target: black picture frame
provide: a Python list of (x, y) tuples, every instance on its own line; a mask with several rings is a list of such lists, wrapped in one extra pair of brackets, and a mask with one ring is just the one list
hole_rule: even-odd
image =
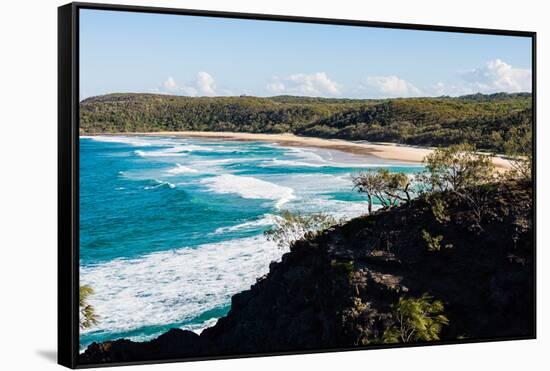
[[(79, 364), (79, 308), (78, 304), (79, 288), (79, 13), (80, 9), (201, 16), (240, 19), (356, 26), (442, 32), (531, 37), (532, 56), (533, 164), (533, 203), (532, 209), (534, 226), (533, 230), (534, 254), (536, 263), (536, 130), (537, 126), (536, 91), (536, 32), (480, 28), (459, 27), (322, 18), (183, 9), (75, 2), (58, 7), (58, 363), (69, 368), (84, 368), (191, 361), (299, 354), (361, 350), (366, 348), (317, 349), (310, 351), (300, 351), (173, 359), (112, 363), (88, 364)], [(536, 265), (535, 263), (533, 281), (535, 285), (535, 304), (533, 336), (508, 338), (467, 339), (458, 341), (441, 341), (408, 345), (372, 345), (367, 349), (411, 347), (431, 345), (475, 343), (491, 341), (524, 340), (536, 338)]]

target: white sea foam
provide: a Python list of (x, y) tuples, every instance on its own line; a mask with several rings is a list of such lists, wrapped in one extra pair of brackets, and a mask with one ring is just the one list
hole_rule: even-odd
[(149, 146), (153, 144), (151, 140), (147, 138), (136, 137), (132, 136), (82, 136), (79, 138), (89, 139), (100, 142), (115, 143), (119, 143), (126, 144), (134, 146)]
[(243, 160), (238, 158), (211, 159), (209, 160), (197, 160), (193, 158), (186, 158), (183, 163), (176, 163), (176, 166), (165, 171), (168, 175), (172, 176), (186, 174), (214, 175), (223, 172), (224, 165), (227, 165), (249, 161), (248, 159)]
[(143, 157), (168, 157), (183, 156), (187, 156), (189, 152), (200, 150), (206, 151), (210, 150), (206, 147), (204, 147), (193, 145), (177, 145), (174, 146), (158, 150), (151, 151), (137, 150), (135, 152), (138, 156)]
[(195, 324), (191, 324), (182, 326), (181, 329), (186, 330), (192, 331), (200, 335), (204, 329), (214, 326), (217, 322), (219, 318), (211, 318), (203, 322)]
[[(414, 167), (418, 166), (417, 164), (403, 163), (399, 163), (395, 161), (388, 161), (376, 160), (376, 158), (367, 158), (363, 156), (359, 156), (352, 154), (331, 150), (304, 148), (288, 148), (288, 155), (283, 159), (277, 158), (262, 162), (261, 167), (311, 167), (318, 168), (322, 167), (345, 168), (372, 168), (398, 166), (403, 167)], [(290, 160), (287, 156), (291, 156)]]
[[(297, 211), (307, 213), (324, 213), (332, 216), (339, 220), (347, 220), (366, 214), (368, 211), (368, 205), (367, 201), (346, 201), (336, 200), (329, 197), (321, 196), (317, 198), (313, 198), (301, 201), (299, 204), (292, 205), (289, 207), (290, 211)], [(379, 205), (374, 205), (373, 209), (378, 209)]]
[(262, 218), (255, 220), (246, 222), (232, 226), (224, 227), (217, 228), (213, 234), (221, 234), (229, 232), (233, 232), (237, 231), (253, 229), (257, 227), (275, 225), (277, 218), (277, 216), (270, 214), (266, 214)]
[[(342, 168), (378, 168), (382, 167), (386, 168), (392, 166), (385, 163), (362, 162), (348, 161), (319, 160), (314, 160), (310, 162), (305, 159), (294, 160), (286, 159), (271, 159), (260, 164), (261, 167), (308, 167), (319, 168), (323, 167)], [(412, 167), (418, 165), (404, 164), (399, 164), (400, 167)]]
[(231, 153), (240, 152), (235, 149), (228, 147), (211, 147), (204, 145), (189, 144), (181, 143), (176, 144), (172, 144), (168, 147), (163, 149), (148, 151), (150, 150), (136, 150), (135, 154), (141, 157), (168, 157), (185, 156), (193, 152), (206, 152), (227, 153)]
[(336, 175), (319, 173), (310, 174), (303, 174), (281, 175), (273, 176), (274, 181), (283, 186), (288, 187), (294, 190), (296, 195), (314, 197), (318, 194), (340, 191), (348, 191), (353, 187), (352, 180), (350, 173)]
[[(342, 168), (387, 168), (391, 166), (387, 164), (369, 163), (344, 162), (326, 161), (323, 163), (312, 162), (310, 163), (302, 161), (290, 160), (286, 160), (272, 159), (274, 160), (266, 161), (259, 166), (266, 167), (310, 167), (319, 168), (323, 167)], [(399, 167), (413, 167), (417, 165), (403, 164)]]
[[(185, 330), (192, 331), (200, 335), (206, 328), (213, 327), (217, 322), (219, 318), (210, 318), (210, 319), (197, 323), (193, 323), (185, 325), (179, 327), (180, 329)], [(148, 341), (152, 339), (157, 338), (167, 331), (163, 329), (158, 331), (146, 334), (134, 335), (126, 335), (119, 337), (126, 339), (136, 342), (141, 342)], [(80, 353), (83, 353), (86, 349), (90, 342), (89, 339), (86, 343), (81, 343)], [(178, 327), (174, 325), (170, 328)], [(114, 338), (119, 338), (116, 334)]]
[(322, 163), (326, 162), (326, 159), (324, 158), (313, 149), (299, 148), (293, 147), (288, 149), (290, 152), (305, 160), (308, 160), (316, 162)]
[(359, 200), (357, 201), (344, 201), (333, 199), (330, 194), (336, 192), (348, 192), (353, 186), (351, 177), (349, 173), (336, 175), (328, 174), (317, 173), (313, 174), (302, 174), (284, 175), (273, 179), (279, 184), (293, 189), (297, 199), (285, 207), (292, 211), (308, 213), (316, 213), (320, 212), (332, 215), (338, 219), (348, 219), (367, 213), (367, 202)]
[(231, 174), (224, 174), (217, 176), (204, 179), (200, 182), (207, 185), (211, 191), (222, 194), (237, 194), (244, 198), (253, 199), (262, 199), (275, 200), (278, 208), (295, 198), (294, 192), (292, 188), (282, 186), (263, 180), (254, 177), (244, 176), (238, 176)]
[(330, 166), (327, 164), (319, 163), (315, 163), (300, 161), (292, 160), (288, 160), (272, 159), (274, 160), (267, 161), (263, 163), (262, 162), (262, 166), (267, 167), (314, 167), (316, 168), (326, 166)]
[(141, 157), (160, 157), (175, 156), (195, 151), (228, 153), (237, 151), (240, 149), (234, 146), (230, 147), (226, 146), (208, 145), (208, 143), (200, 144), (194, 144), (187, 139), (172, 138), (154, 137), (124, 136), (119, 136), (110, 135), (106, 136), (82, 136), (79, 138), (89, 139), (100, 142), (117, 143), (140, 147), (148, 147), (152, 146), (159, 147), (166, 147), (158, 150), (138, 150), (134, 152)]
[(216, 165), (221, 164), (225, 164), (234, 163), (242, 160), (243, 159), (233, 158), (228, 158), (224, 159), (213, 159), (196, 161), (197, 164), (204, 165), (210, 165), (214, 164)]
[(264, 161), (268, 158), (262, 158), (248, 157), (250, 158), (242, 157), (235, 157), (233, 158), (212, 159), (204, 160), (199, 160), (193, 161), (193, 164), (201, 166), (222, 165), (238, 163), (247, 163), (257, 161)]
[(195, 169), (187, 166), (182, 165), (178, 163), (175, 165), (177, 166), (167, 170), (167, 173), (174, 175), (181, 174), (194, 173), (198, 173), (198, 170)]
[(135, 151), (135, 154), (141, 157), (164, 157), (185, 156), (192, 152), (207, 152), (226, 153), (230, 153), (239, 152), (235, 149), (223, 147), (210, 147), (205, 145), (191, 144), (183, 142), (177, 142), (175, 143), (163, 143), (157, 145), (166, 145), (169, 147), (161, 149), (152, 151), (147, 151), (139, 150)]
[[(169, 251), (154, 253), (141, 257), (130, 259), (118, 259), (93, 266), (83, 266), (80, 270), (81, 284), (91, 284), (95, 292), (89, 300), (100, 317), (100, 322), (92, 331), (124, 332), (145, 326), (175, 323), (193, 319), (205, 312), (226, 305), (233, 294), (247, 289), (260, 277), (267, 272), (271, 261), (279, 259), (282, 253), (273, 242), (268, 241), (261, 235), (259, 236), (203, 245), (196, 248), (182, 248)], [(86, 334), (90, 330), (82, 330)], [(211, 322), (201, 327), (207, 327)]]
[(155, 179), (155, 182), (158, 184), (151, 186), (145, 186), (144, 189), (147, 190), (153, 189), (164, 186), (168, 186), (170, 188), (176, 188), (176, 185), (172, 183), (166, 181)]

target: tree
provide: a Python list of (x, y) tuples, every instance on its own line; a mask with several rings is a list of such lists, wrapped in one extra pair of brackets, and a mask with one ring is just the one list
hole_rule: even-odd
[(488, 208), (492, 188), (491, 184), (497, 180), (495, 169), (491, 156), (475, 152), (473, 146), (466, 144), (437, 149), (432, 153), (425, 157), (424, 162), (426, 168), (424, 172), (417, 174), (416, 180), (424, 187), (424, 192), (451, 192), (467, 203), (471, 211), (473, 223), (472, 228), (479, 231), (483, 230), (481, 222)]
[(302, 238), (308, 233), (314, 233), (325, 229), (338, 223), (338, 221), (333, 217), (327, 214), (322, 213), (310, 214), (293, 213), (285, 210), (278, 219), (275, 226), (265, 231), (264, 234), (269, 241), (275, 242), (280, 249), (284, 250), (288, 248), (296, 241)]
[(513, 178), (521, 179), (527, 181), (532, 181), (532, 133), (529, 127), (528, 134), (524, 134), (515, 128), (511, 128), (508, 133), (508, 138), (503, 145), (505, 155), (508, 157), (512, 168), (507, 175)]
[(392, 173), (386, 169), (379, 169), (376, 171), (370, 171), (359, 173), (359, 175), (352, 177), (354, 188), (363, 193), (366, 193), (368, 198), (368, 212), (372, 213), (373, 201), (375, 199), (381, 204), (383, 208), (390, 208), (411, 200), (410, 187), (411, 183), (409, 177), (403, 173)]
[(95, 308), (88, 303), (89, 296), (93, 294), (94, 290), (88, 285), (82, 285), (79, 289), (79, 304), (80, 318), (79, 323), (81, 329), (87, 329), (99, 323), (99, 317), (95, 313)]
[[(368, 199), (368, 214), (372, 213), (373, 202), (374, 198), (381, 194), (383, 189), (383, 183), (382, 179), (376, 172), (372, 171), (361, 173), (357, 176), (352, 178), (354, 189), (358, 189), (358, 192), (365, 193)], [(383, 203), (383, 201), (379, 199), (380, 203)]]
[(394, 324), (385, 331), (383, 335), (383, 342), (388, 343), (407, 343), (417, 341), (431, 341), (440, 340), (439, 336), (443, 326), (448, 324), (449, 320), (444, 314), (444, 305), (440, 300), (435, 300), (427, 294), (423, 294), (419, 299), (414, 297), (408, 298), (401, 297), (396, 306), (394, 312)]
[(428, 187), (430, 191), (453, 191), (457, 192), (470, 187), (489, 183), (495, 179), (494, 165), (492, 161), (492, 157), (488, 155), (477, 153), (472, 145), (464, 144), (450, 146), (446, 148), (438, 148), (424, 158), (423, 162), (427, 170), (417, 175), (417, 180), (421, 183)]
[(447, 207), (448, 206), (444, 199), (441, 196), (441, 194), (434, 194), (427, 198), (428, 203), (429, 202), (431, 206), (431, 210), (434, 217), (439, 223), (443, 224), (448, 222), (452, 219), (448, 212)]

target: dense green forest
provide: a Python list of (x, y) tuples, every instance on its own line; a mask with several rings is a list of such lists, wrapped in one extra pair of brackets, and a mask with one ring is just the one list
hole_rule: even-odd
[(189, 97), (148, 94), (112, 94), (84, 99), (80, 105), (80, 125), (82, 133), (173, 131), (193, 130), (198, 131), (225, 131), (263, 133), (292, 133), (306, 136), (387, 142), (429, 146), (444, 146), (466, 142), (473, 144), (478, 148), (498, 152), (507, 152), (507, 146), (516, 146), (530, 152), (532, 133), (532, 98), (530, 93), (507, 94), (500, 93), (489, 95), (478, 94), (459, 97), (417, 98), (404, 98), (377, 100), (339, 99), (284, 96), (265, 98), (247, 96), (235, 97)]

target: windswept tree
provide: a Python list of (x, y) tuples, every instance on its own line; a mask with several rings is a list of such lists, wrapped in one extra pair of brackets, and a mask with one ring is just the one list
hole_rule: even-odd
[(99, 317), (95, 313), (95, 308), (88, 303), (88, 299), (95, 291), (88, 285), (82, 285), (79, 289), (79, 308), (80, 316), (79, 323), (81, 329), (87, 329), (99, 323)]
[(427, 170), (417, 175), (417, 180), (431, 191), (456, 191), (470, 187), (489, 183), (495, 179), (494, 165), (492, 161), (492, 156), (476, 152), (474, 147), (468, 144), (452, 145), (445, 148), (438, 148), (424, 158), (423, 162)]
[(353, 177), (352, 180), (354, 185), (354, 189), (357, 189), (358, 191), (367, 195), (368, 203), (368, 212), (371, 213), (372, 211), (374, 198), (381, 194), (383, 189), (383, 183), (382, 179), (377, 172), (373, 171), (366, 171), (368, 172), (363, 172), (358, 175)]
[(394, 321), (393, 325), (386, 330), (383, 335), (383, 342), (388, 343), (406, 343), (422, 341), (434, 341), (439, 340), (441, 331), (444, 325), (448, 325), (449, 321), (444, 314), (444, 303), (434, 299), (426, 293), (419, 298), (413, 297), (407, 298), (401, 297), (395, 307), (393, 315)]
[(492, 161), (492, 156), (475, 152), (474, 147), (467, 144), (462, 144), (438, 149), (424, 158), (426, 170), (418, 174), (416, 179), (428, 193), (435, 192), (451, 192), (467, 203), (471, 211), (474, 229), (482, 230), (481, 221), (487, 210), (491, 191), (491, 184), (496, 181), (496, 174), (494, 165)]
[(314, 233), (332, 226), (339, 222), (333, 217), (327, 214), (321, 213), (311, 214), (293, 213), (289, 211), (283, 211), (280, 217), (278, 218), (275, 226), (265, 231), (264, 234), (268, 240), (275, 242), (280, 249), (285, 250), (291, 246), (296, 241), (302, 238), (309, 233)]
[(360, 173), (356, 176), (351, 177), (355, 188), (360, 192), (366, 194), (368, 198), (368, 212), (371, 213), (375, 199), (384, 208), (390, 208), (411, 200), (411, 182), (408, 176), (403, 173), (393, 173), (386, 169), (379, 169), (376, 171), (369, 171)]
[(532, 132), (530, 126), (529, 129), (524, 132), (516, 128), (511, 128), (507, 134), (508, 139), (503, 144), (504, 153), (509, 159), (512, 168), (507, 174), (513, 178), (520, 179), (526, 181), (532, 181)]

